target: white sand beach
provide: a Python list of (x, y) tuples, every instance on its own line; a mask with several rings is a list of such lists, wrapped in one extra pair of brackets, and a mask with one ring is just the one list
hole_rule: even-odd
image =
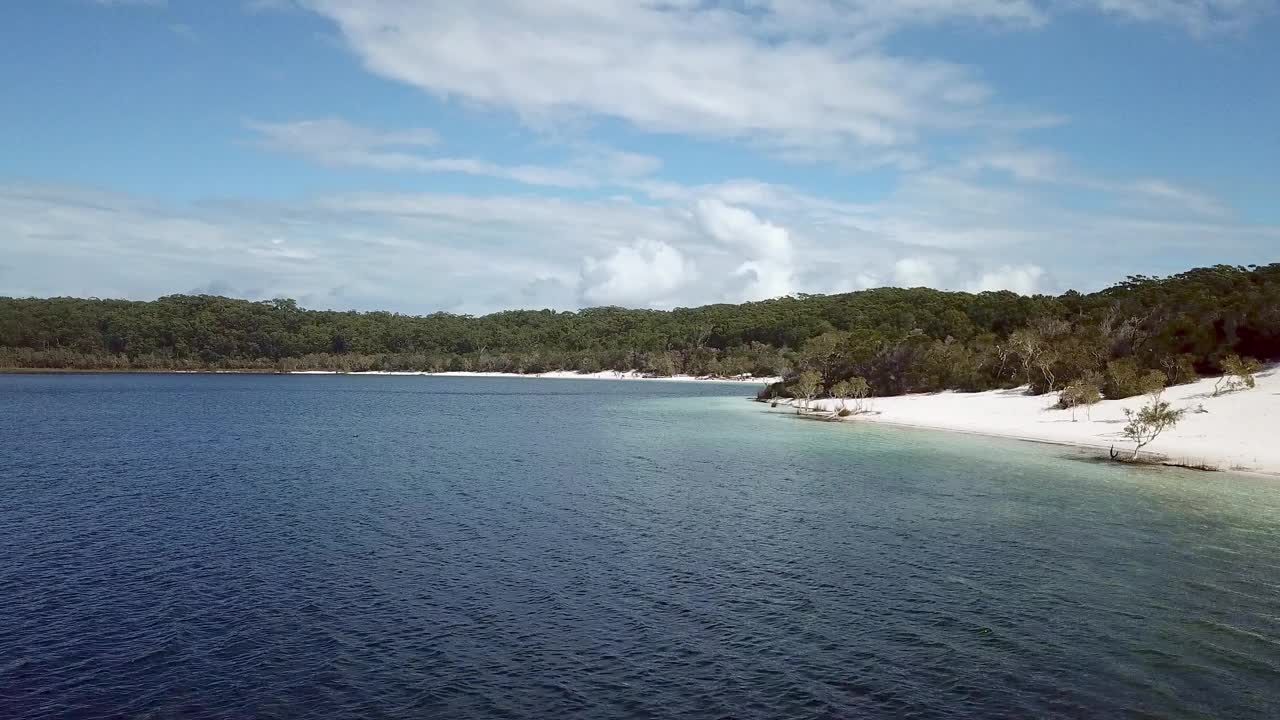
[[(872, 413), (845, 418), (855, 422), (875, 422), (1099, 448), (1133, 448), (1122, 434), (1125, 408), (1137, 409), (1147, 402), (1146, 396), (1099, 402), (1088, 414), (1080, 407), (1073, 423), (1071, 410), (1052, 409), (1058, 395), (1029, 396), (1021, 389), (975, 393), (948, 392), (871, 399), (867, 403)], [(1163, 395), (1175, 409), (1186, 408), (1187, 412), (1176, 428), (1167, 431), (1142, 451), (1165, 456), (1169, 462), (1207, 465), (1223, 470), (1240, 470), (1280, 474), (1280, 368), (1271, 367), (1256, 376), (1257, 387), (1213, 398), (1215, 378), (1207, 378), (1191, 384), (1168, 388)], [(837, 400), (814, 401), (813, 407), (830, 410), (837, 406)]]
[(780, 381), (778, 377), (757, 377), (748, 375), (729, 377), (718, 377), (679, 375), (662, 377), (647, 376), (639, 371), (604, 371), (592, 373), (580, 373), (572, 371), (554, 371), (537, 374), (530, 374), (491, 372), (410, 372), (378, 371), (343, 373), (332, 371), (309, 371), (293, 371), (288, 374), (305, 375), (331, 375), (338, 374), (380, 376), (470, 377), (521, 378), (594, 380), (654, 381), (659, 382), (709, 382), (763, 385)]

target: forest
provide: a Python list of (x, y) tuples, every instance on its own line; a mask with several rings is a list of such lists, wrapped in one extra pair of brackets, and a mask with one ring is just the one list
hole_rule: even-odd
[[(520, 310), (475, 316), (440, 313), (423, 315), (302, 309), (292, 300), (251, 301), (212, 296), (173, 295), (150, 301), (62, 298), (38, 299), (0, 298), (0, 368), (11, 370), (169, 371), (174, 370), (495, 371), (534, 373), (556, 370), (640, 370), (651, 375), (780, 376), (791, 380), (804, 371), (817, 378), (820, 394), (851, 378), (864, 378), (870, 393), (879, 396), (950, 389), (969, 391), (1028, 385), (1033, 393), (1054, 391), (1087, 377), (1109, 398), (1138, 394), (1153, 371), (1174, 385), (1219, 372), (1224, 360), (1233, 357), (1280, 360), (1280, 262), (1263, 266), (1201, 268), (1168, 277), (1133, 276), (1098, 293), (1024, 296), (1008, 292), (973, 293), (887, 288), (833, 295), (801, 295), (745, 304), (722, 304), (666, 311), (604, 307), (576, 311)], [(764, 397), (790, 392), (786, 382), (765, 390)]]

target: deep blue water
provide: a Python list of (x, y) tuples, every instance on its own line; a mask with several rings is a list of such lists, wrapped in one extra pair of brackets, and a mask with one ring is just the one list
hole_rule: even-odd
[(1059, 717), (1280, 718), (1280, 482), (1264, 478), (1113, 467), (1052, 447), (862, 425), (805, 422), (742, 400), (743, 386), (516, 379), (227, 376), (0, 376), (0, 718), (250, 718)]

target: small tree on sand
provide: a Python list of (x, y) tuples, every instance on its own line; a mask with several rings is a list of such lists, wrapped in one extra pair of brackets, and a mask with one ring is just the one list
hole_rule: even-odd
[(1059, 397), (1060, 405), (1070, 409), (1072, 413), (1072, 422), (1076, 422), (1076, 411), (1078, 407), (1085, 407), (1087, 416), (1091, 421), (1091, 407), (1102, 399), (1101, 380), (1096, 373), (1091, 373), (1085, 377), (1072, 382), (1061, 392)]
[(816, 372), (811, 370), (807, 370), (800, 373), (793, 387), (795, 396), (803, 401), (803, 409), (808, 410), (811, 402), (817, 395), (821, 388), (821, 380), (820, 375)]
[(830, 387), (830, 393), (836, 400), (837, 407), (838, 411), (845, 411), (847, 408), (847, 402), (850, 395), (849, 384), (847, 380), (841, 380)]
[(848, 379), (849, 387), (849, 395), (853, 400), (853, 412), (859, 414), (867, 412), (867, 400), (870, 396), (871, 392), (869, 384), (865, 378), (858, 376)]
[[(865, 402), (870, 393), (869, 385), (863, 377), (853, 377), (837, 382), (831, 389), (831, 394), (838, 399), (839, 414), (843, 415), (850, 414), (861, 414), (866, 412)], [(853, 403), (851, 410), (848, 403), (851, 399)]]
[[(1186, 410), (1174, 410), (1168, 402), (1155, 395), (1149, 403), (1136, 412), (1130, 409), (1123, 410), (1128, 421), (1122, 432), (1125, 437), (1135, 442), (1135, 447), (1130, 460), (1136, 460), (1141, 449), (1153, 441), (1166, 429), (1176, 427)], [(1114, 450), (1112, 454), (1114, 460)]]
[(1167, 385), (1167, 378), (1164, 373), (1158, 370), (1151, 370), (1139, 377), (1139, 387), (1141, 392), (1150, 396), (1153, 402), (1157, 400)]
[(1011, 334), (1009, 338), (1009, 344), (1017, 354), (1023, 367), (1025, 383), (1030, 387), (1034, 384), (1032, 373), (1038, 366), (1037, 361), (1045, 349), (1045, 345), (1039, 335), (1031, 329), (1021, 329)]
[(1231, 354), (1221, 359), (1220, 366), (1224, 373), (1215, 384), (1214, 396), (1220, 395), (1245, 389), (1255, 388), (1256, 382), (1254, 375), (1261, 369), (1261, 365), (1256, 359), (1249, 357), (1242, 358), (1235, 354)]

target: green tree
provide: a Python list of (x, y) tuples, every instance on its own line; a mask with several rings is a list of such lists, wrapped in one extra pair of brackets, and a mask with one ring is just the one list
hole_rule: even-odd
[(1076, 411), (1080, 406), (1085, 408), (1087, 417), (1091, 420), (1091, 407), (1102, 400), (1102, 379), (1098, 373), (1090, 373), (1085, 376), (1070, 383), (1060, 392), (1060, 405), (1071, 410), (1072, 416), (1072, 422), (1076, 422)]
[(1163, 372), (1156, 370), (1142, 370), (1132, 358), (1123, 358), (1108, 363), (1104, 391), (1108, 399), (1120, 399), (1142, 394), (1150, 394), (1164, 388), (1167, 380)]
[(821, 390), (821, 377), (815, 370), (806, 370), (801, 372), (793, 386), (793, 392), (797, 398), (801, 400), (803, 410), (808, 410), (813, 400)]
[(1195, 369), (1194, 362), (1194, 355), (1184, 353), (1177, 355), (1164, 357), (1160, 362), (1161, 367), (1168, 378), (1170, 385), (1180, 385), (1192, 382), (1198, 379), (1198, 374)]
[[(473, 316), (445, 313), (411, 316), (392, 313), (308, 310), (287, 299), (258, 302), (210, 296), (167, 296), (150, 302), (64, 298), (34, 299), (0, 298), (0, 364), (7, 368), (246, 370), (488, 369), (534, 372), (550, 369), (642, 370), (657, 373), (781, 375), (791, 384), (800, 370), (817, 370), (825, 386), (860, 375), (878, 396), (944, 389), (981, 390), (1026, 383), (1034, 393), (1049, 392), (1091, 370), (1106, 369), (1104, 393), (1111, 398), (1141, 394), (1146, 377), (1161, 370), (1171, 384), (1188, 382), (1229, 355), (1280, 361), (1280, 263), (1263, 266), (1200, 268), (1162, 278), (1136, 276), (1098, 292), (1026, 297), (1009, 292), (960, 293), (924, 289), (883, 288), (835, 295), (807, 295), (734, 305), (724, 304), (665, 311), (603, 307), (571, 312), (520, 310)], [(1251, 371), (1223, 382), (1243, 383)]]
[(1181, 419), (1185, 410), (1173, 410), (1169, 402), (1155, 398), (1137, 411), (1126, 408), (1124, 413), (1128, 422), (1123, 430), (1123, 436), (1136, 443), (1130, 460), (1136, 460), (1142, 448), (1154, 441), (1165, 430), (1175, 427)]
[(800, 363), (803, 368), (819, 373), (822, 385), (830, 386), (845, 376), (850, 361), (849, 344), (850, 336), (848, 332), (831, 331), (813, 338), (806, 342), (800, 357)]
[(1216, 396), (1245, 389), (1253, 389), (1256, 385), (1255, 374), (1261, 369), (1261, 365), (1256, 359), (1247, 357), (1243, 358), (1234, 353), (1226, 356), (1222, 359), (1220, 364), (1223, 374), (1215, 384), (1214, 395)]
[[(866, 400), (870, 393), (870, 386), (863, 377), (853, 377), (848, 379), (837, 382), (830, 390), (832, 396), (838, 400), (837, 406), (841, 414), (851, 413), (856, 414), (866, 413)], [(848, 406), (852, 401), (852, 407)]]
[(849, 384), (847, 380), (841, 380), (832, 385), (829, 391), (831, 395), (836, 401), (837, 411), (842, 412), (847, 409), (847, 404), (850, 394)]

